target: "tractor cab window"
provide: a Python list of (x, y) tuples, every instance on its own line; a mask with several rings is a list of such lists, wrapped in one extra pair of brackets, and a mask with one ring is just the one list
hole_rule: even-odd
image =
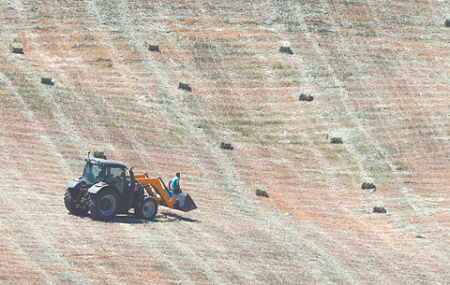
[(92, 183), (98, 181), (102, 181), (102, 175), (103, 175), (102, 171), (102, 167), (99, 165), (94, 164), (90, 163), (86, 163), (83, 174), (83, 176), (87, 181), (87, 183)]
[(122, 191), (124, 187), (125, 178), (125, 174), (123, 169), (122, 168), (114, 167), (108, 167), (110, 168), (106, 168), (106, 172), (105, 181), (109, 184), (115, 187), (120, 191)]

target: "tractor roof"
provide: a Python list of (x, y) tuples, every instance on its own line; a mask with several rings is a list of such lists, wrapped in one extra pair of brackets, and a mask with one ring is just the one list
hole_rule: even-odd
[(108, 167), (114, 167), (123, 168), (127, 168), (126, 165), (119, 163), (103, 159), (99, 158), (86, 158), (85, 161), (93, 164), (104, 165)]

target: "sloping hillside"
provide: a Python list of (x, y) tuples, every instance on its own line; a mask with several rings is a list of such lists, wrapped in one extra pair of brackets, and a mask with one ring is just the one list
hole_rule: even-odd
[[(1, 0), (0, 5), (0, 180), (0, 284), (447, 284), (450, 277), (450, 186), (449, 112), (450, 108), (450, 28), (444, 24), (450, 17), (449, 0), (342, 1), (320, 0), (214, 1), (71, 0), (57, 1)], [(182, 173), (181, 185), (196, 201), (199, 210), (183, 213), (161, 207), (154, 222), (146, 222), (125, 214), (110, 223), (69, 215), (62, 201), (67, 181), (80, 174), (89, 149), (106, 151), (107, 157), (168, 181), (178, 171)], [(255, 196), (256, 187), (268, 189), (269, 198)], [(177, 88), (180, 82), (192, 86), (192, 92)], [(312, 101), (298, 100), (301, 94), (314, 96)], [(362, 189), (362, 183), (373, 183), (377, 189)], [(386, 209), (387, 213), (373, 213), (374, 206)], [(232, 150), (221, 149), (221, 142), (231, 144)], [(50, 78), (54, 85), (40, 83), (42, 78)], [(149, 51), (149, 45), (158, 45), (160, 51)], [(330, 143), (333, 138), (343, 139), (341, 144)]]

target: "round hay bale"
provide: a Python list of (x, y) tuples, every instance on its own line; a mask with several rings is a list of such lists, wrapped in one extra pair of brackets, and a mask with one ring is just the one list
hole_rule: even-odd
[(221, 142), (220, 147), (222, 149), (228, 150), (232, 150), (235, 148), (229, 143)]
[(255, 195), (258, 196), (269, 198), (268, 191), (265, 186), (256, 185), (255, 191)]
[(160, 52), (159, 45), (149, 45), (149, 48), (148, 46), (149, 51), (156, 52)]
[(373, 212), (376, 213), (387, 213), (386, 209), (384, 207), (380, 206), (377, 206), (373, 207)]
[(373, 213), (387, 213), (386, 208), (385, 210), (384, 203), (382, 201), (376, 200), (378, 201), (374, 201), (373, 206)]
[(376, 187), (373, 183), (369, 183), (366, 182), (362, 183), (361, 188), (364, 189), (376, 189)]
[(41, 79), (41, 83), (46, 85), (50, 85), (53, 86), (54, 84), (51, 78), (43, 77)]
[(105, 156), (104, 151), (94, 151), (93, 154), (94, 157), (97, 158), (107, 159), (106, 154)]
[(343, 144), (343, 139), (339, 137), (333, 137), (335, 138), (331, 138), (330, 143), (335, 144)]
[(267, 191), (260, 189), (256, 189), (255, 193), (257, 196), (261, 196), (264, 197), (269, 198), (269, 196), (267, 192)]
[(189, 84), (179, 82), (179, 84), (178, 88), (181, 89), (191, 92), (192, 90), (192, 89), (189, 85)]
[(12, 44), (10, 47), (12, 53), (20, 54), (24, 54), (23, 48), (21, 44), (14, 43), (16, 44)]
[(313, 101), (314, 97), (313, 99), (313, 96), (304, 94), (302, 93), (299, 98), (300, 101), (305, 101), (309, 102)]
[(293, 52), (290, 47), (286, 47), (282, 46), (279, 48), (279, 52), (288, 54), (292, 55), (293, 53)]

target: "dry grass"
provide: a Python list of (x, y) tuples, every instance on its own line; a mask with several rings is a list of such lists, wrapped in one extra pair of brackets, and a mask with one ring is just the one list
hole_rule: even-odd
[[(15, 0), (1, 3), (0, 48), (0, 134), (2, 190), (0, 194), (0, 243), (2, 254), (0, 284), (353, 284), (445, 284), (449, 276), (449, 174), (449, 51), (444, 1), (192, 1), (51, 1), (39, 2)], [(163, 208), (150, 224), (125, 215), (108, 224), (68, 215), (62, 200), (66, 181), (80, 174), (85, 154), (90, 148), (104, 150), (108, 157), (167, 180), (177, 171), (182, 172), (182, 185), (193, 197), (200, 210), (184, 214)], [(260, 185), (269, 191), (269, 199), (254, 196), (255, 185)], [(9, 49), (12, 43), (22, 45), (25, 55), (13, 54)], [(40, 85), (41, 75), (51, 76), (56, 86)], [(363, 181), (377, 184), (376, 191), (361, 190)], [(373, 205), (384, 205), (388, 214), (373, 214)], [(189, 82), (193, 92), (178, 90), (178, 82)], [(288, 43), (294, 54), (279, 53), (279, 46)], [(300, 94), (311, 94), (315, 99), (308, 103), (299, 101)], [(148, 42), (160, 44), (159, 54), (148, 50)], [(219, 149), (221, 141), (232, 144), (233, 151)], [(331, 137), (341, 137), (344, 144), (329, 144)]]

